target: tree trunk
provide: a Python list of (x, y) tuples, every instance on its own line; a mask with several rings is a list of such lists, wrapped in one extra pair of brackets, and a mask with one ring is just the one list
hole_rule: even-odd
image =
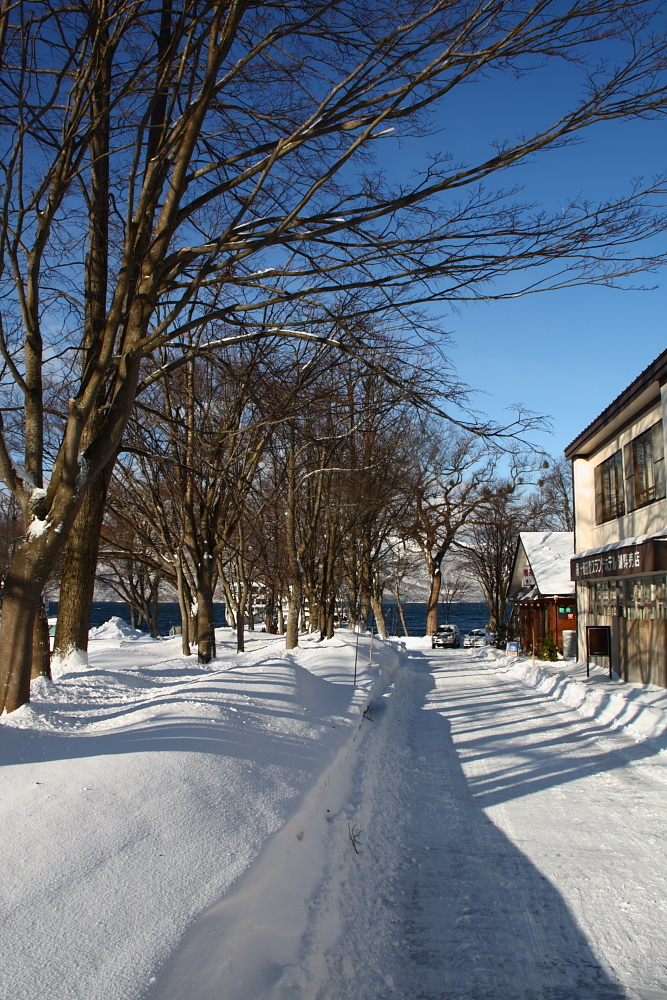
[(292, 429), (288, 458), (287, 477), (286, 539), (288, 550), (288, 557), (291, 582), (285, 645), (286, 650), (298, 647), (299, 625), (299, 616), (301, 612), (302, 594), (302, 569), (300, 561), (296, 532), (296, 478), (295, 463), (294, 434)]
[(278, 631), (280, 635), (284, 634), (285, 630), (284, 613), (282, 605), (282, 595), (280, 601), (278, 608)]
[[(88, 363), (88, 354), (97, 352), (106, 320), (108, 280), (109, 228), (110, 203), (109, 198), (109, 111), (112, 51), (110, 47), (102, 46), (92, 82), (92, 111), (98, 123), (91, 140), (90, 174), (91, 188), (88, 233), (88, 245), (85, 263), (85, 322), (83, 366)], [(115, 458), (89, 484), (69, 535), (60, 587), (58, 618), (54, 643), (54, 654), (63, 662), (74, 649), (87, 653), (91, 609), (93, 600), (100, 536), (108, 487)], [(107, 36), (107, 3), (102, 0), (91, 4), (89, 13), (92, 28)], [(96, 435), (104, 418), (100, 412), (86, 428), (79, 447), (82, 452)]]
[(220, 562), (218, 564), (218, 576), (221, 582), (225, 599), (225, 617), (228, 626), (235, 631), (237, 624), (237, 612), (238, 604), (229, 581)]
[(160, 575), (156, 574), (152, 591), (149, 603), (149, 623), (151, 635), (154, 639), (159, 638), (159, 625), (158, 621), (159, 611), (159, 597)]
[(42, 593), (48, 574), (49, 560), (43, 557), (41, 538), (37, 538), (28, 543), (24, 541), (18, 546), (13, 557), (4, 583), (2, 611), (0, 631), (3, 653), (0, 676), (0, 713), (4, 708), (10, 713), (29, 701), (35, 621), (42, 599)]
[(407, 626), (404, 613), (404, 610), (400, 596), (400, 590), (397, 585), (395, 592), (398, 610), (404, 634), (407, 638), (409, 636), (409, 632)]
[(301, 612), (301, 581), (297, 579), (292, 585), (289, 602), (285, 649), (292, 649), (298, 647), (299, 623), (299, 616)]
[(180, 554), (176, 554), (175, 559), (177, 586), (177, 591), (179, 607), (181, 618), (181, 625), (182, 631), (181, 635), (183, 655), (189, 656), (191, 652), (190, 645), (190, 633), (191, 595), (182, 567)]
[(43, 598), (40, 602), (34, 621), (33, 632), (31, 680), (44, 675), (51, 679), (50, 660), (50, 642), (48, 618)]
[(374, 595), (371, 598), (371, 603), (376, 620), (379, 635), (386, 639), (388, 636), (385, 617), (382, 605), (382, 599)]
[(431, 636), (437, 632), (438, 624), (438, 603), (441, 586), (441, 574), (440, 569), (437, 565), (432, 572), (429, 595), (427, 605), (426, 635)]
[(364, 631), (368, 631), (368, 621), (371, 607), (370, 596), (366, 588), (362, 587), (360, 598), (360, 602), (359, 625)]
[(197, 606), (198, 663), (206, 664), (216, 657), (216, 650), (214, 628), (213, 587), (212, 575), (207, 565), (199, 565), (197, 579)]
[(329, 600), (327, 618), (327, 630), (326, 635), (329, 640), (334, 636), (335, 625), (336, 603), (336, 595), (334, 591)]
[(238, 653), (245, 651), (244, 635), (245, 627), (245, 611), (248, 592), (247, 580), (239, 580), (238, 588), (239, 592), (236, 614), (237, 652)]
[(267, 589), (265, 613), (265, 630), (267, 634), (273, 633), (273, 625), (275, 609), (275, 593), (273, 587)]
[(108, 482), (112, 469), (111, 465), (91, 481), (73, 526), (68, 543), (60, 586), (58, 616), (54, 646), (54, 655), (62, 661), (66, 660), (72, 649), (87, 652), (91, 610), (93, 601), (101, 527), (104, 514)]
[(438, 602), (441, 585), (441, 575), (439, 570), (436, 570), (431, 578), (429, 595), (427, 603), (426, 633), (429, 637), (433, 635), (437, 632), (438, 624)]

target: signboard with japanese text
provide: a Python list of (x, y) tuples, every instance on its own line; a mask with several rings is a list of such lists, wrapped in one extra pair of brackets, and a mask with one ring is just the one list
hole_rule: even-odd
[(620, 547), (610, 551), (588, 556), (576, 557), (571, 560), (571, 579), (576, 581), (662, 571), (667, 569), (667, 539), (648, 541), (635, 546)]

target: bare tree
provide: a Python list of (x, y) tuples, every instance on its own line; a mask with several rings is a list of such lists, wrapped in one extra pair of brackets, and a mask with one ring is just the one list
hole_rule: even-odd
[(544, 460), (535, 488), (523, 489), (515, 480), (510, 482), (501, 479), (492, 487), (490, 499), (481, 506), (455, 543), (463, 565), (480, 586), (485, 596), (489, 611), (489, 628), (495, 629), (505, 624), (507, 598), (518, 537), (520, 531), (573, 531), (572, 485), (569, 464), (563, 460), (552, 462)]
[[(457, 541), (468, 535), (471, 527), (481, 518), (492, 503), (512, 495), (515, 489), (527, 481), (527, 475), (536, 462), (533, 454), (517, 450), (510, 454), (482, 441), (478, 437), (453, 430), (447, 426), (430, 425), (412, 438), (413, 472), (408, 485), (409, 511), (400, 524), (400, 533), (421, 551), (428, 572), (430, 586), (427, 604), (427, 634), (432, 635), (438, 626), (438, 605), (442, 584), (442, 562)], [(497, 477), (500, 466), (508, 467), (507, 476), (501, 480)]]
[(454, 565), (449, 565), (443, 574), (439, 600), (444, 610), (445, 616), (445, 623), (449, 624), (452, 607), (462, 602), (470, 589), (470, 580), (459, 560)]
[(539, 492), (531, 499), (533, 510), (531, 518), (540, 524), (535, 530), (574, 531), (574, 514), (572, 472), (570, 464), (563, 457), (544, 464), (548, 469), (537, 482)]
[[(226, 322), (221, 340), (281, 335), (328, 341), (382, 369), (347, 322), (350, 317), (433, 300), (479, 298), (495, 276), (554, 262), (551, 273), (527, 281), (531, 289), (614, 278), (647, 266), (647, 262), (623, 258), (618, 246), (656, 231), (646, 210), (650, 189), (597, 207), (577, 200), (551, 217), (516, 202), (513, 192), (485, 192), (480, 186), (489, 175), (557, 145), (599, 121), (661, 112), (665, 102), (663, 42), (644, 5), (606, 0), (453, 6), (442, 0), (405, 8), (378, 0), (369, 12), (343, 0), (323, 5), (227, 3), (203, 4), (198, 0), (94, 0), (62, 6), (49, 0), (20, 0), (0, 7), (0, 164), (5, 188), (0, 208), (0, 296), (3, 302), (2, 353), (5, 402), (24, 411), (21, 423), (11, 420), (0, 437), (0, 478), (23, 507), (25, 533), (7, 572), (0, 642), (0, 706), (12, 710), (28, 699), (33, 629), (45, 581), (65, 546), (87, 494), (92, 512), (78, 521), (81, 545), (71, 558), (92, 558), (97, 542), (89, 523), (97, 523), (107, 480), (138, 392), (161, 375), (141, 368), (167, 342), (176, 345), (169, 366), (184, 365), (217, 320)], [(585, 73), (586, 93), (569, 110), (472, 165), (435, 158), (422, 173), (394, 187), (368, 161), (388, 131), (428, 130), (428, 111), (459, 87), (497, 67), (522, 72), (544, 58), (576, 60), (613, 37), (628, 55), (622, 64)], [(361, 288), (376, 290), (373, 303), (356, 300)]]
[(507, 596), (519, 530), (534, 530), (530, 500), (521, 495), (515, 484), (501, 479), (492, 485), (489, 497), (480, 507), (455, 543), (462, 564), (479, 585), (485, 597), (489, 613), (488, 629), (493, 630), (505, 625)]

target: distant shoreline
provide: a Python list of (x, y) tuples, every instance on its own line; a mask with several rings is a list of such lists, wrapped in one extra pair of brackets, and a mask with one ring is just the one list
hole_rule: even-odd
[[(453, 605), (450, 611), (450, 622), (457, 625), (462, 632), (468, 631), (472, 628), (485, 626), (488, 620), (488, 611), (485, 601), (463, 602), (457, 605)], [(117, 616), (129, 624), (130, 620), (129, 606), (125, 602), (103, 601), (93, 602), (90, 621), (90, 628), (99, 627), (112, 617)], [(426, 602), (408, 602), (403, 605), (406, 621), (410, 635), (424, 635), (426, 627)], [(180, 611), (178, 602), (159, 602), (158, 624), (161, 637), (168, 635), (170, 628), (181, 624)], [(403, 635), (395, 600), (383, 601), (389, 635)], [(214, 602), (214, 623), (216, 627), (226, 626), (225, 605), (221, 602)], [(49, 617), (57, 617), (58, 601), (48, 601)], [(445, 621), (445, 611), (442, 604), (439, 609), (439, 621), (442, 625)], [(260, 632), (263, 622), (258, 617), (255, 630)], [(147, 625), (142, 623), (142, 631), (149, 632)]]

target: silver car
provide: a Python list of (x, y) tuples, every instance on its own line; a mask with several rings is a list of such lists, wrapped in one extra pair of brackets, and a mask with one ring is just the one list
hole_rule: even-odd
[(493, 635), (484, 629), (473, 629), (465, 635), (463, 644), (464, 648), (477, 647), (489, 645), (493, 640)]

